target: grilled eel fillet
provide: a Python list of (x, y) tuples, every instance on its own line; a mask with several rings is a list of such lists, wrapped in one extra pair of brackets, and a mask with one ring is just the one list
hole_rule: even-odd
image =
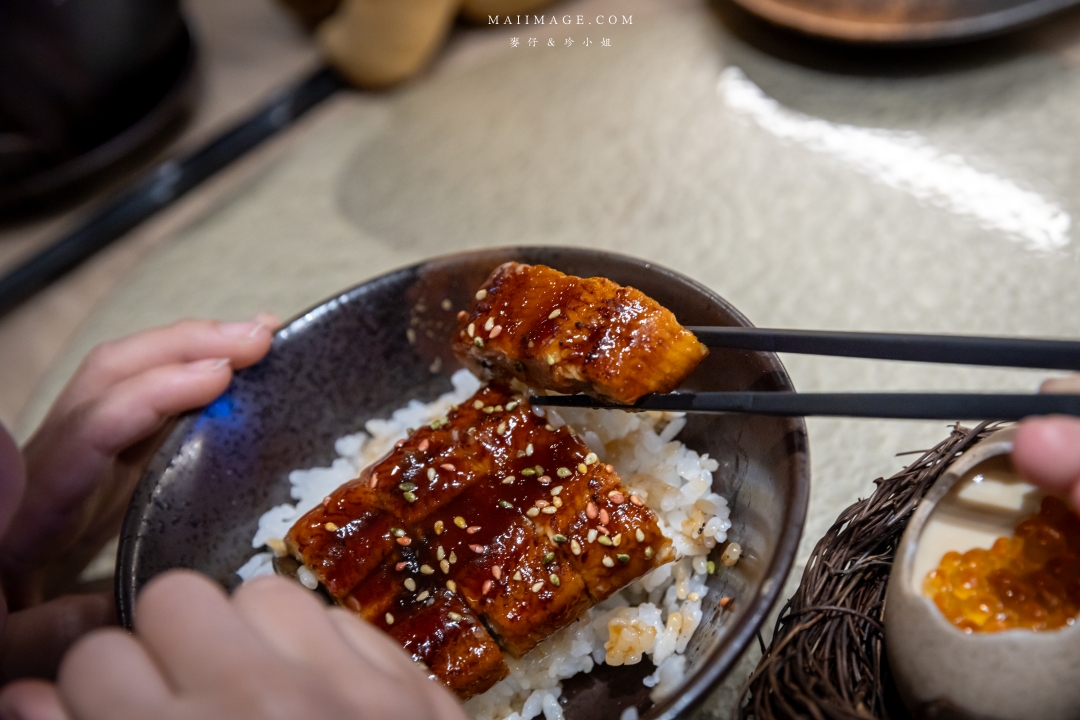
[(636, 289), (620, 286), (608, 279), (571, 277), (546, 266), (507, 262), (495, 270), (476, 295), (472, 308), (459, 314), (459, 327), (453, 338), (454, 353), (479, 376), (506, 381), (515, 378), (530, 386), (571, 394), (580, 392), (629, 405), (648, 393), (672, 391), (708, 355), (708, 349), (679, 324), (672, 313)]
[(444, 417), (399, 443), (389, 455), (334, 492), (293, 526), (286, 538), (287, 547), (341, 603), (388, 632), (436, 677), (464, 698), (482, 692), (507, 674), (503, 652), (518, 658), (555, 631), (571, 623), (594, 604), (674, 556), (670, 543), (660, 532), (655, 515), (623, 486), (612, 466), (603, 464), (567, 427), (554, 427), (505, 386), (489, 385)]

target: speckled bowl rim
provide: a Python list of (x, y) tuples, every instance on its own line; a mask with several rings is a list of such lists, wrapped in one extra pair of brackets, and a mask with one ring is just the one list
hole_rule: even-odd
[[(751, 642), (777, 601), (796, 557), (808, 510), (810, 486), (810, 461), (809, 444), (804, 418), (785, 418), (791, 424), (787, 435), (801, 438), (790, 452), (795, 455), (787, 514), (783, 517), (774, 553), (749, 606), (725, 627), (725, 638), (713, 652), (701, 660), (698, 666), (673, 694), (656, 704), (644, 718), (648, 720), (673, 720), (687, 715), (702, 704), (711, 692), (728, 674)], [(358, 294), (365, 288), (400, 274), (418, 274), (423, 267), (471, 257), (498, 256), (548, 249), (581, 257), (612, 258), (690, 285), (727, 312), (743, 326), (753, 327), (749, 320), (726, 300), (702, 283), (658, 264), (628, 255), (596, 249), (551, 245), (523, 245), (479, 249), (433, 257), (365, 280), (343, 291), (335, 293), (285, 322), (276, 333), (275, 343), (288, 342), (299, 333), (293, 332), (320, 315), (326, 307)], [(137, 587), (134, 569), (138, 545), (135, 541), (141, 522), (142, 506), (152, 495), (152, 473), (148, 470), (139, 481), (124, 519), (118, 551), (115, 590), (118, 616), (122, 625), (130, 628)], [(783, 391), (795, 391), (789, 375), (776, 353), (759, 353)], [(169, 437), (187, 432), (201, 413), (201, 409), (182, 416)]]

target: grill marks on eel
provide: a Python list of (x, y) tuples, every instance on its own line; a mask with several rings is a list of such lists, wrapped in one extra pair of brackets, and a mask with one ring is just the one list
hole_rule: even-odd
[(471, 309), (461, 314), (452, 345), (457, 356), (479, 376), (508, 381), (514, 378), (532, 386), (568, 393), (580, 392), (629, 405), (648, 393), (673, 391), (708, 354), (708, 349), (680, 324), (669, 310), (634, 288), (619, 285), (607, 279), (571, 277), (549, 267), (508, 262), (496, 269), (478, 293)]
[(508, 673), (501, 652), (520, 657), (549, 635), (572, 622), (594, 604), (674, 555), (652, 512), (628, 492), (612, 468), (601, 463), (567, 428), (554, 428), (504, 386), (486, 386), (435, 426), (421, 429), (353, 481), (344, 485), (296, 523), (285, 540), (291, 553), (304, 563), (341, 603), (387, 631), (435, 675), (464, 698), (485, 690)]

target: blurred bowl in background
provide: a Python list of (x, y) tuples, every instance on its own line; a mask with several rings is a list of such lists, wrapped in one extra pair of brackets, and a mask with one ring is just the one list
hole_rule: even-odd
[(184, 123), (195, 101), (195, 42), (180, 12), (179, 0), (3, 0), (0, 4), (0, 215), (20, 214), (49, 203), (69, 199), (130, 158), (150, 148)]

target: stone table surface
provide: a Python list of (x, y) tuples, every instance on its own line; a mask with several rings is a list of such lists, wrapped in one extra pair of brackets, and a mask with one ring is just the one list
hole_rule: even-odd
[[(518, 25), (458, 30), (446, 55), (427, 76), (391, 94), (342, 96), (323, 109), (305, 133), (149, 253), (80, 329), (67, 355), (53, 369), (23, 421), (24, 434), (93, 343), (187, 315), (237, 318), (268, 310), (287, 318), (344, 287), (423, 258), (461, 249), (524, 243), (597, 247), (644, 257), (687, 274), (721, 293), (759, 326), (856, 330), (950, 332), (1076, 337), (1080, 332), (1080, 282), (1074, 217), (1080, 212), (1080, 13), (1067, 14), (1018, 35), (954, 49), (870, 51), (813, 43), (766, 28), (725, 6), (690, 0), (581, 0), (559, 6), (556, 16), (634, 16), (632, 25)], [(795, 572), (842, 508), (872, 491), (872, 480), (903, 465), (896, 453), (929, 447), (947, 434), (945, 423), (811, 419), (809, 424), (813, 479), (810, 515)], [(786, 356), (784, 360), (799, 390), (1035, 390), (1042, 373)], [(704, 714), (725, 715), (750, 658)]]

